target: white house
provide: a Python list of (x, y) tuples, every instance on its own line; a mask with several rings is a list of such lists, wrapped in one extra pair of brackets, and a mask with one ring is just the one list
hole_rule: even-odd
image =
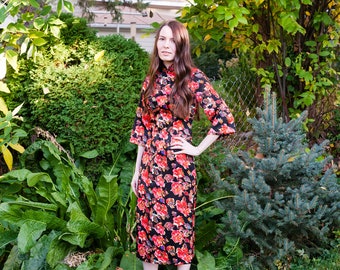
[[(152, 28), (151, 24), (155, 22), (160, 23), (164, 21), (178, 17), (180, 9), (189, 4), (186, 0), (163, 1), (165, 0), (155, 1), (143, 1), (149, 4), (145, 11), (139, 12), (134, 9), (127, 7), (121, 7), (122, 18), (121, 22), (112, 21), (112, 17), (105, 7), (105, 1), (96, 0), (90, 10), (95, 16), (94, 21), (89, 22), (89, 26), (97, 30), (99, 35), (120, 34), (127, 38), (134, 39), (144, 49), (149, 52), (152, 50), (154, 41), (154, 35), (146, 32)], [(75, 16), (82, 17), (82, 11), (79, 6), (76, 5), (77, 0), (72, 0), (75, 7)]]

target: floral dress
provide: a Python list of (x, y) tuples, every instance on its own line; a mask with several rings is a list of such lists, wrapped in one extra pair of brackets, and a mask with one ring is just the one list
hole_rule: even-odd
[[(141, 99), (137, 108), (136, 117), (129, 142), (144, 146), (137, 189), (138, 194), (136, 214), (137, 226), (137, 257), (146, 262), (157, 264), (170, 264), (175, 265), (190, 264), (194, 256), (194, 237), (196, 190), (196, 173), (193, 155), (179, 154), (169, 148), (175, 135), (185, 138), (188, 142), (192, 142), (192, 124), (197, 108), (193, 104), (190, 109), (190, 116), (185, 119), (176, 118), (170, 109), (169, 97), (175, 78), (173, 66), (169, 68), (164, 68), (157, 73), (154, 92), (147, 102), (143, 102), (142, 96), (148, 84), (148, 77), (143, 83)], [(235, 133), (234, 119), (228, 107), (212, 87), (204, 73), (198, 69), (194, 67), (189, 87), (194, 94), (197, 104), (200, 104), (211, 123), (211, 128), (207, 134), (225, 135)], [(144, 105), (148, 108), (147, 113), (143, 109)]]

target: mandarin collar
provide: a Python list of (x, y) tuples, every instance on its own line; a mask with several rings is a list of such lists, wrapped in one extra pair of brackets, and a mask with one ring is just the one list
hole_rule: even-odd
[(174, 73), (174, 64), (172, 64), (167, 68), (163, 63), (161, 70), (163, 72), (170, 73)]

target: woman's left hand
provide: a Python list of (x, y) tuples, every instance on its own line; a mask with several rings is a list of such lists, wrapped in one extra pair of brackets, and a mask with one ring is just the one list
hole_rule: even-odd
[(174, 153), (177, 154), (185, 154), (193, 156), (197, 156), (200, 155), (200, 151), (198, 147), (193, 146), (192, 144), (188, 142), (184, 139), (180, 137), (173, 137), (174, 141), (171, 145), (170, 148), (171, 150), (175, 150)]

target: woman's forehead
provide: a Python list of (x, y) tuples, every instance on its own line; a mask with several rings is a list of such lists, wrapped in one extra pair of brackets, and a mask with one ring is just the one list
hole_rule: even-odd
[(164, 26), (160, 31), (160, 36), (169, 37), (173, 37), (173, 33), (171, 28), (168, 26)]

